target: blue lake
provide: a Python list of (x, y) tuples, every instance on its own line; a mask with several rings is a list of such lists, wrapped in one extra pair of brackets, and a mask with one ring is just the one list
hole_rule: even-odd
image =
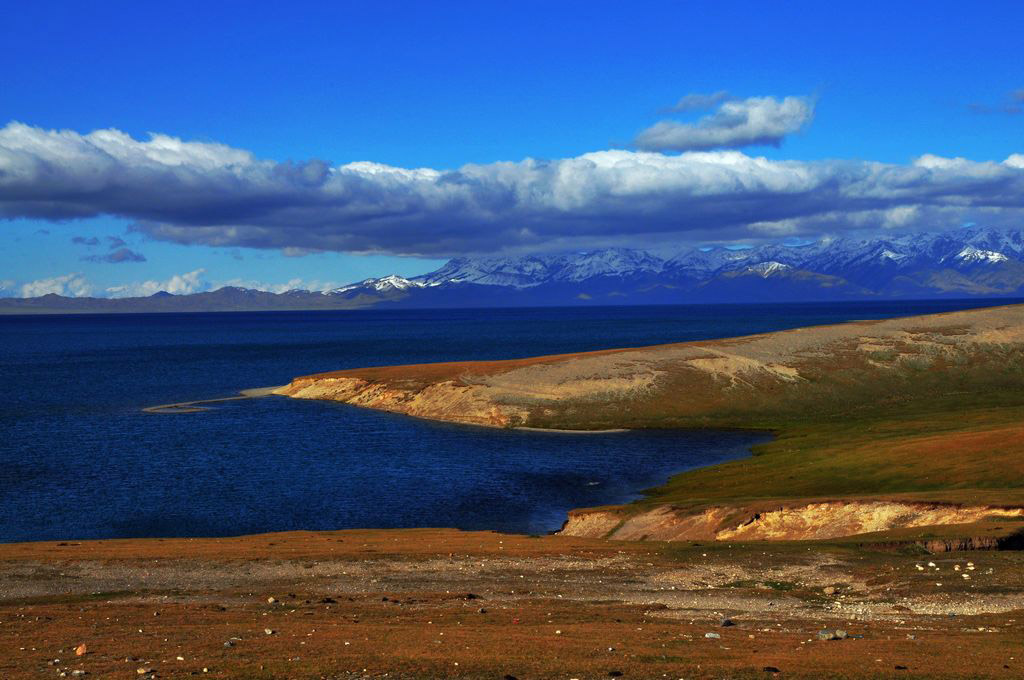
[(927, 302), (538, 309), (54, 316), (0, 316), (0, 541), (159, 536), (218, 536), (282, 530), (437, 526), (539, 533), (559, 528), (571, 508), (627, 501), (679, 471), (743, 456), (766, 436), (752, 433), (655, 431), (585, 435), (496, 430), (434, 423), (336, 404), (273, 397), (225, 403), (201, 414), (147, 415), (139, 409), (149, 405), (233, 395), (238, 389), (283, 384), (297, 375), (351, 367), (468, 359), (493, 359), (723, 337), (854, 319), (879, 318), (984, 306), (984, 301), (931, 301)]

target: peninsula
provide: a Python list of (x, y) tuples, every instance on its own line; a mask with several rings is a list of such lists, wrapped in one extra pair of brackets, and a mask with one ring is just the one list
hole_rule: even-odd
[(660, 540), (734, 540), (820, 539), (869, 534), (880, 540), (917, 540), (930, 549), (989, 547), (1018, 542), (1024, 511), (1024, 305), (807, 328), (729, 339), (488, 362), (465, 362), (356, 369), (299, 377), (276, 393), (298, 398), (327, 399), (426, 418), (483, 426), (595, 430), (617, 428), (744, 428), (774, 431), (776, 439), (757, 448), (754, 457), (684, 473), (631, 506), (574, 510), (562, 532), (573, 536)]

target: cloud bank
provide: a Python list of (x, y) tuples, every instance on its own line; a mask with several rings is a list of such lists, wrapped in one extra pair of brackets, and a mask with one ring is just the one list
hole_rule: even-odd
[(20, 296), (25, 298), (53, 294), (69, 297), (85, 297), (93, 294), (93, 286), (79, 273), (70, 273), (65, 275), (33, 281), (22, 285), (20, 289)]
[(135, 282), (120, 286), (108, 287), (105, 291), (105, 297), (119, 298), (124, 297), (136, 297), (149, 296), (162, 291), (174, 294), (190, 294), (205, 291), (208, 287), (202, 278), (206, 269), (197, 269), (190, 272), (173, 276), (166, 280), (148, 280), (140, 282)]
[(146, 297), (162, 291), (178, 295), (191, 294), (216, 290), (225, 286), (232, 286), (275, 293), (281, 293), (293, 290), (326, 291), (341, 287), (351, 281), (328, 281), (295, 277), (280, 283), (270, 282), (253, 279), (206, 280), (206, 269), (200, 268), (186, 273), (173, 275), (166, 279), (154, 279), (139, 281), (103, 288), (92, 283), (80, 272), (19, 284), (13, 280), (0, 280), (0, 297), (35, 297), (52, 293), (69, 297), (84, 297), (88, 296), (113, 298), (136, 297)]
[(132, 229), (158, 239), (187, 244), (285, 249), (295, 253), (318, 250), (442, 257), (501, 251), (521, 251), (599, 243), (627, 243), (652, 237), (690, 241), (731, 240), (865, 228), (938, 229), (971, 220), (993, 225), (1020, 220), (1024, 209), (1024, 155), (1015, 154), (1001, 162), (925, 156), (908, 165), (860, 161), (777, 161), (728, 150), (671, 154), (611, 149), (564, 159), (466, 165), (454, 170), (408, 169), (364, 161), (335, 166), (324, 161), (280, 162), (258, 159), (249, 152), (214, 143), (190, 142), (156, 133), (143, 142), (117, 130), (99, 130), (85, 135), (12, 123), (0, 130), (0, 217), (61, 220), (111, 214), (136, 221)]
[(722, 102), (717, 111), (702, 118), (693, 124), (668, 120), (659, 122), (639, 134), (634, 142), (638, 148), (650, 151), (689, 151), (762, 145), (779, 146), (786, 136), (799, 131), (812, 120), (814, 113), (814, 101), (806, 97), (787, 97), (781, 100), (771, 97), (756, 97), (743, 100), (727, 100), (728, 94), (721, 92), (710, 95), (688, 95), (679, 101), (672, 111), (686, 111), (713, 106), (716, 102)]

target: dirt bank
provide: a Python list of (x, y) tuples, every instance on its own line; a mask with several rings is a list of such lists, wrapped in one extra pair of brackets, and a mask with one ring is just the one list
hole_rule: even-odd
[(671, 541), (697, 540), (733, 541), (794, 540), (817, 540), (916, 527), (971, 524), (993, 519), (1023, 517), (1024, 508), (1018, 508), (876, 501), (824, 501), (757, 511), (746, 508), (714, 506), (697, 513), (688, 513), (665, 505), (631, 515), (618, 510), (573, 510), (561, 533), (571, 536), (607, 538), (617, 540), (648, 540)]

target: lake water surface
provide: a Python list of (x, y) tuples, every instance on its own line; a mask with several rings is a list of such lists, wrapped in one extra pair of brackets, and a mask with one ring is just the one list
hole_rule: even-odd
[(272, 397), (225, 403), (203, 413), (172, 415), (142, 414), (143, 406), (233, 395), (238, 389), (283, 384), (296, 375), (353, 367), (467, 359), (492, 359), (715, 338), (854, 319), (878, 318), (983, 306), (985, 302), (927, 302), (491, 310), (304, 312), (0, 317), (0, 541), (160, 536), (218, 536), (281, 530), (439, 526), (525, 532), (557, 530), (570, 508), (628, 501), (678, 471), (744, 456), (764, 435), (734, 432), (630, 432), (589, 435), (498, 430), (434, 423), (337, 404)]

